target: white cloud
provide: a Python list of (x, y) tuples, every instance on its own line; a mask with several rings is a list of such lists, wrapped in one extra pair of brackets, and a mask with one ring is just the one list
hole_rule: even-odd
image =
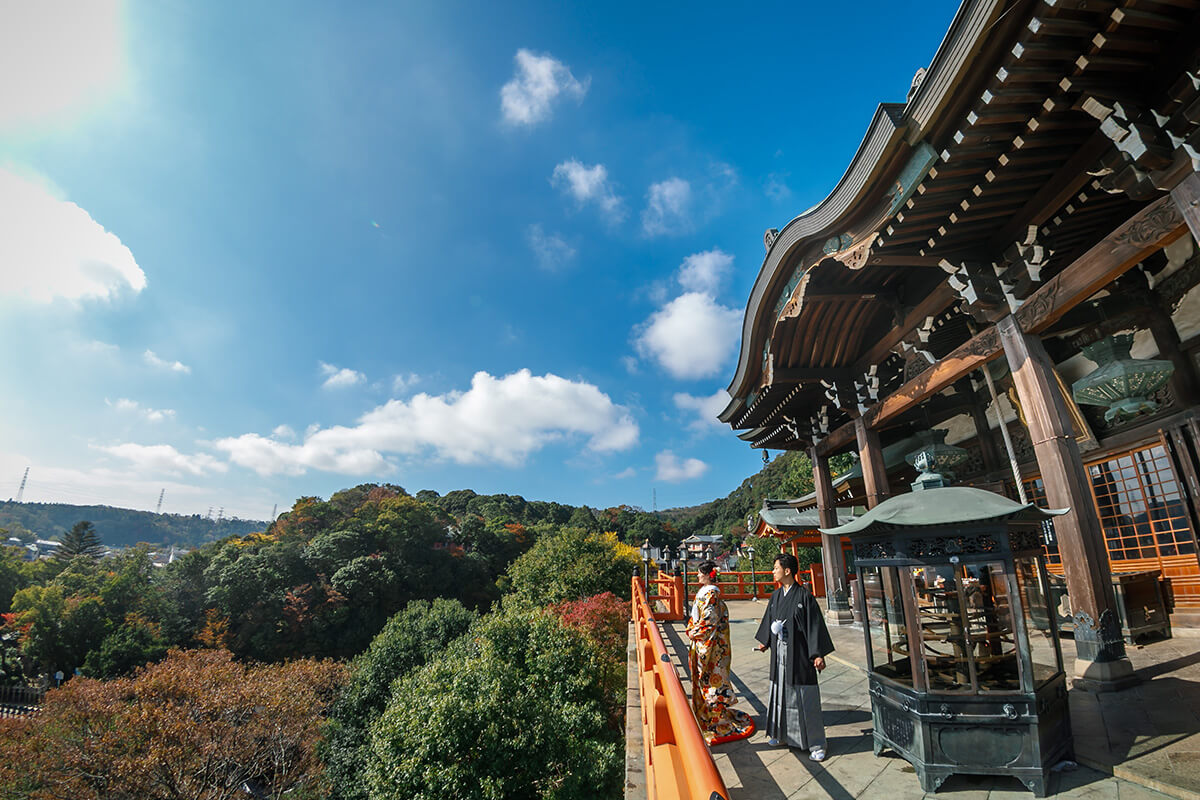
[(526, 233), (526, 239), (535, 256), (539, 266), (543, 269), (549, 271), (554, 271), (564, 266), (575, 258), (576, 250), (557, 234), (547, 234), (539, 223), (528, 226)]
[(688, 180), (674, 177), (651, 185), (647, 193), (647, 205), (642, 214), (643, 231), (649, 236), (683, 232), (691, 229), (692, 188)]
[(172, 409), (155, 409), (141, 406), (139, 402), (126, 398), (120, 398), (114, 402), (105, 399), (106, 404), (119, 411), (137, 413), (150, 422), (160, 422), (169, 418), (174, 418), (176, 412)]
[(696, 417), (689, 422), (688, 428), (698, 432), (704, 432), (722, 428), (722, 423), (717, 419), (717, 415), (727, 407), (730, 397), (726, 390), (720, 388), (712, 396), (695, 396), (685, 393), (676, 393), (673, 398), (675, 406), (682, 411), (695, 411)]
[(271, 437), (278, 440), (293, 440), (297, 437), (295, 431), (289, 426), (285, 424), (281, 424), (272, 430)]
[(764, 188), (764, 192), (768, 198), (778, 202), (786, 200), (790, 197), (792, 193), (786, 182), (787, 178), (789, 177), (788, 173), (770, 173), (767, 178)]
[(109, 300), (126, 290), (140, 292), (146, 285), (146, 277), (128, 248), (76, 204), (57, 197), (45, 186), (0, 168), (0, 270), (0, 295), (18, 296), (34, 302), (48, 303), (56, 299), (79, 300)]
[(680, 296), (652, 315), (636, 332), (635, 346), (642, 357), (654, 359), (674, 377), (686, 379), (707, 377), (716, 374), (737, 345), (741, 316), (738, 310), (720, 306), (711, 296), (690, 291)]
[(191, 373), (191, 368), (177, 360), (173, 362), (160, 357), (148, 348), (143, 354), (143, 360), (148, 364), (156, 368), (186, 374)]
[(406, 375), (402, 374), (398, 374), (393, 377), (392, 384), (392, 394), (401, 394), (419, 383), (421, 379), (419, 375), (410, 372)]
[(677, 277), (679, 284), (685, 291), (698, 292), (715, 295), (721, 283), (732, 268), (733, 262), (732, 256), (718, 249), (714, 249), (687, 256), (680, 268)]
[(188, 455), (183, 454), (170, 445), (143, 445), (132, 443), (124, 443), (113, 446), (94, 446), (97, 449), (128, 461), (138, 469), (173, 474), (187, 474), (198, 476), (216, 472), (225, 472), (229, 468), (226, 464), (207, 454), (199, 453)]
[(325, 377), (322, 387), (328, 389), (336, 389), (345, 388), (365, 382), (366, 378), (364, 374), (348, 368), (342, 368), (323, 362), (319, 362), (319, 368), (321, 375)]
[(501, 88), (501, 107), (503, 119), (509, 124), (531, 126), (549, 117), (551, 106), (560, 95), (582, 100), (587, 91), (590, 80), (578, 81), (567, 66), (548, 55), (537, 55), (526, 49), (519, 49), (515, 56), (516, 70), (512, 79)]
[(613, 478), (620, 480), (628, 479), (636, 477), (638, 470), (631, 466), (613, 475)]
[(301, 474), (310, 468), (356, 475), (389, 471), (393, 466), (387, 456), (418, 456), (426, 454), (463, 464), (520, 465), (529, 455), (551, 443), (575, 437), (587, 437), (587, 450), (603, 452), (629, 449), (638, 441), (638, 427), (627, 408), (615, 404), (595, 386), (553, 375), (535, 376), (525, 369), (500, 378), (479, 371), (474, 376), (469, 390), (437, 396), (421, 393), (406, 401), (393, 399), (360, 417), (354, 427), (338, 426), (307, 431), (302, 444), (288, 445), (251, 433), (219, 440), (215, 447), (228, 453), (231, 461), (262, 474)]
[[(34, 3), (7, 4), (0, 30), (0, 74), (6, 77), (0, 84), (0, 129), (36, 121), (92, 105), (103, 99), (118, 82), (124, 69), (120, 3), (115, 0), (91, 0), (82, 4), (71, 0), (40, 0)], [(0, 204), (8, 212), (14, 207)]]
[(695, 479), (703, 475), (708, 470), (708, 465), (695, 458), (688, 458), (681, 461), (670, 449), (657, 454), (655, 458), (657, 469), (656, 480), (674, 483)]
[(623, 219), (625, 214), (623, 201), (616, 193), (608, 178), (607, 170), (601, 163), (588, 167), (576, 159), (570, 159), (555, 166), (551, 179), (551, 184), (558, 188), (575, 200), (580, 207), (590, 204), (596, 205), (612, 221)]
[(621, 363), (629, 374), (634, 375), (639, 374), (639, 367), (637, 359), (635, 357), (626, 355), (621, 358)]

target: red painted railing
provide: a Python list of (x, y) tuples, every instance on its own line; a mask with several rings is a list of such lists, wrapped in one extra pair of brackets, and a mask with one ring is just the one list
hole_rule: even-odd
[[(646, 788), (649, 800), (728, 800), (729, 796), (693, 715), (691, 705), (675, 672), (640, 580), (635, 576), (632, 583), (633, 615), (636, 636), (645, 761)], [(682, 602), (682, 583), (680, 579), (679, 594)]]

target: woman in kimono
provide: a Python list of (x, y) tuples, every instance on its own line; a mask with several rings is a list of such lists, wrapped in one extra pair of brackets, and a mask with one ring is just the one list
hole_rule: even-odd
[(755, 727), (752, 719), (744, 712), (730, 708), (737, 700), (730, 682), (731, 647), (728, 610), (717, 584), (717, 567), (711, 560), (699, 564), (698, 580), (700, 584), (685, 630), (690, 640), (689, 661), (692, 689), (692, 703), (695, 715), (707, 743), (713, 745), (748, 737), (753, 734)]
[(766, 730), (771, 745), (784, 744), (809, 751), (811, 760), (822, 761), (825, 757), (826, 738), (822, 719), (817, 674), (826, 667), (824, 656), (835, 650), (815, 597), (807, 586), (794, 580), (799, 566), (793, 554), (781, 553), (774, 558), (773, 575), (780, 587), (772, 594), (756, 635), (760, 652), (771, 648), (770, 686)]

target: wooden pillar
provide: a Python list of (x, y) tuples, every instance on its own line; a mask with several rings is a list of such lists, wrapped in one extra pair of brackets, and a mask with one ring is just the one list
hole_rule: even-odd
[(889, 487), (878, 433), (868, 427), (862, 417), (857, 417), (854, 422), (868, 508), (873, 508), (889, 496)]
[(987, 409), (990, 403), (990, 397), (981, 397), (971, 384), (968, 378), (956, 384), (956, 390), (971, 399), (970, 414), (975, 427), (985, 471), (990, 474), (997, 472), (1003, 468), (1003, 461), (1000, 456), (987, 416)]
[(1171, 190), (1171, 197), (1184, 219), (1194, 239), (1200, 244), (1200, 174), (1193, 172)]
[[(839, 536), (822, 533), (822, 564), (825, 575), (825, 584), (827, 604), (826, 619), (829, 624), (846, 625), (853, 623), (853, 616), (849, 604), (845, 559)], [(827, 459), (817, 455), (814, 447), (809, 453), (812, 464), (820, 526), (824, 528), (836, 527), (839, 523), (836, 512), (835, 497)]]
[(1170, 379), (1170, 387), (1180, 407), (1188, 407), (1200, 404), (1200, 388), (1193, 363), (1181, 349), (1178, 331), (1168, 312), (1156, 303), (1152, 301), (1146, 314), (1146, 325), (1151, 333), (1159, 352), (1159, 358), (1169, 359), (1175, 368)]
[(1011, 314), (998, 322), (997, 328), (1024, 412), (1050, 508), (1069, 508), (1069, 512), (1053, 521), (1062, 558), (1073, 617), (1076, 651), (1075, 686), (1097, 691), (1120, 689), (1137, 681), (1127, 657), (1120, 628), (1103, 531), (1095, 507), (1091, 489), (1074, 436), (1071, 421), (1049, 357), (1039, 337), (1025, 334)]

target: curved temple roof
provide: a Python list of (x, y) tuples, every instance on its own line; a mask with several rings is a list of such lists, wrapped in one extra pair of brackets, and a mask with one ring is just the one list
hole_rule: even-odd
[(967, 57), (976, 50), (976, 40), (984, 34), (1003, 4), (1000, 0), (966, 1), (960, 8), (928, 71), (906, 103), (880, 104), (859, 148), (839, 183), (825, 199), (789, 222), (769, 246), (747, 306), (737, 371), (727, 391), (733, 399), (719, 419), (728, 422), (744, 397), (754, 359), (755, 331), (770, 290), (778, 284), (778, 276), (799, 247), (843, 218), (863, 196), (887, 160), (899, 151), (908, 149), (905, 139), (919, 139), (935, 111), (945, 104), (948, 92), (958, 85), (960, 73), (969, 69), (972, 63)]
[[(1200, 15), (1191, 3), (1155, 3), (1151, 12), (1142, 0), (965, 0), (923, 80), (916, 80), (907, 103), (880, 105), (847, 171), (827, 198), (763, 238), (768, 250), (746, 306), (737, 369), (727, 390), (732, 398), (719, 417), (755, 448), (800, 449), (817, 443), (825, 456), (854, 441), (852, 418), (863, 417), (872, 430), (934, 424), (978, 403), (965, 378), (997, 353), (991, 325), (1010, 313), (1031, 321), (1025, 331), (1055, 337), (1093, 321), (1081, 303), (1096, 290), (1082, 278), (1070, 292), (1054, 294), (1057, 280), (1077, 265), (1102, 262), (1093, 252), (1115, 253), (1108, 241), (1136, 245), (1099, 285), (1104, 285), (1185, 229), (1155, 222), (1165, 192), (1192, 171), (1191, 153), (1200, 152)], [(1152, 227), (1158, 239), (1143, 242), (1137, 230)]]

